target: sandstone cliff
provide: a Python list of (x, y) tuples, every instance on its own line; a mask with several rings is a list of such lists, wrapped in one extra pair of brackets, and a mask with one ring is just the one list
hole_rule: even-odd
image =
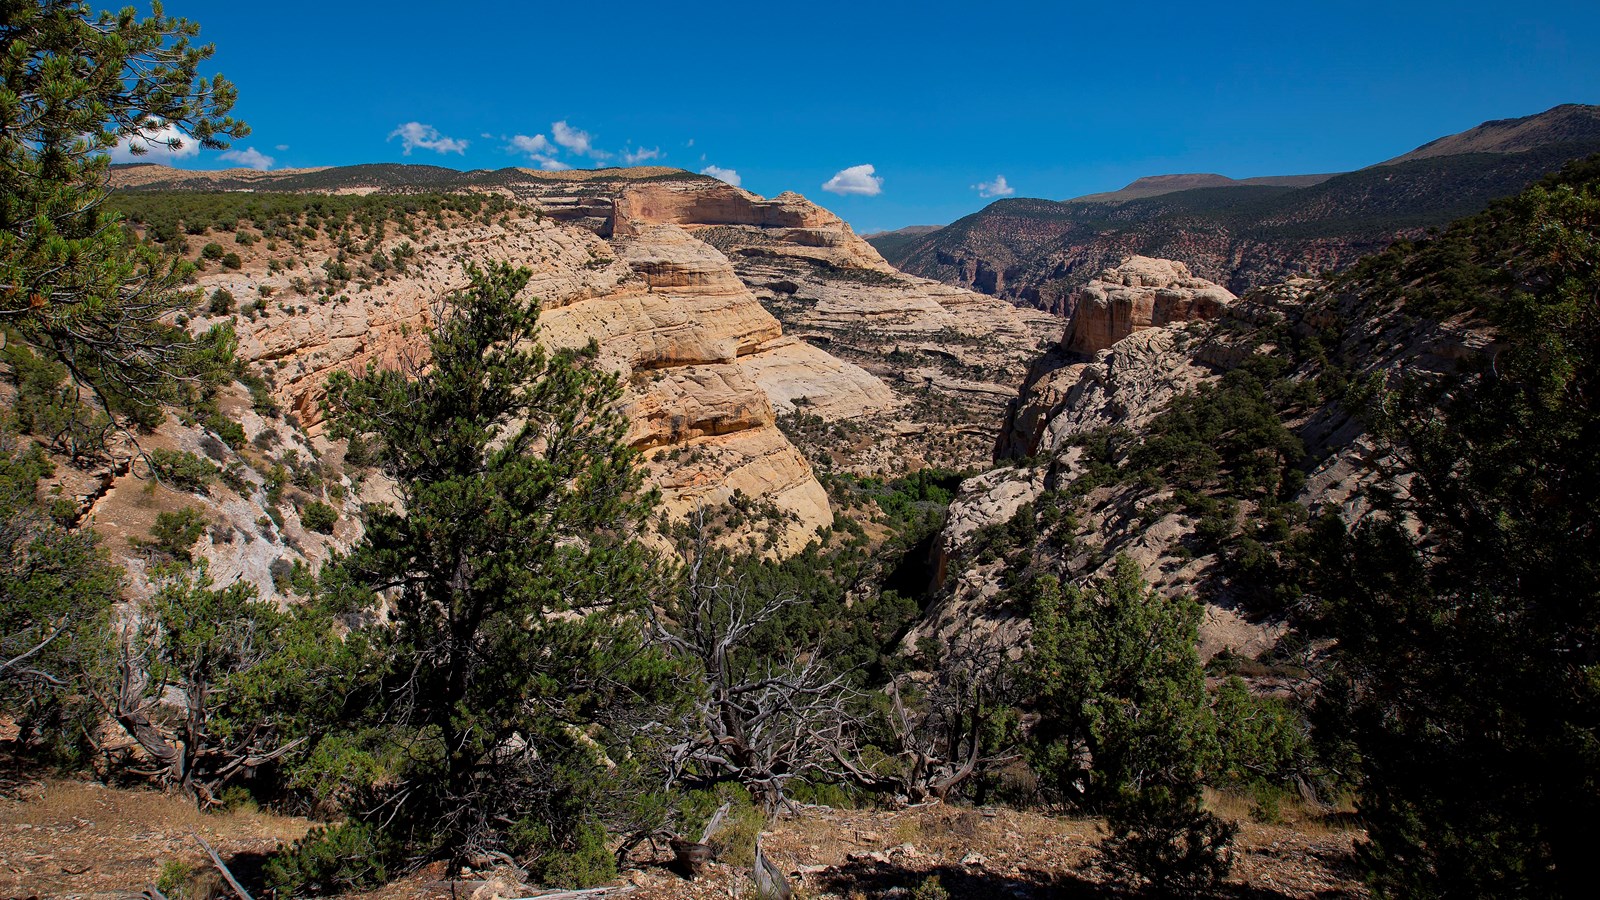
[[(797, 449), (776, 429), (772, 402), (743, 361), (782, 337), (781, 326), (744, 287), (722, 255), (672, 224), (650, 224), (611, 239), (530, 212), (491, 224), (460, 223), (435, 234), (437, 240), (419, 252), (402, 276), (366, 286), (353, 282), (331, 299), (307, 300), (294, 294), (295, 274), (266, 272), (264, 254), (253, 255), (239, 272), (201, 277), (202, 290), (226, 289), (238, 296), (290, 297), (262, 319), (240, 321), (242, 355), (268, 369), (275, 394), (315, 433), (320, 430), (320, 401), (327, 376), (335, 370), (421, 359), (431, 304), (464, 282), (462, 264), (503, 261), (533, 269), (528, 293), (543, 300), (542, 339), (554, 349), (598, 342), (603, 363), (619, 373), (627, 386), (624, 406), (632, 423), (628, 440), (643, 452), (670, 515), (684, 515), (698, 504), (716, 504), (738, 491), (773, 502), (789, 518), (779, 552), (795, 550), (832, 519), (825, 494)], [(693, 451), (694, 466), (662, 465), (659, 458), (676, 450)]]
[(807, 446), (809, 454), (858, 472), (897, 475), (922, 466), (970, 467), (987, 462), (1004, 406), (1014, 397), (1038, 345), (1054, 338), (1061, 324), (1055, 318), (897, 271), (838, 217), (792, 192), (767, 200), (721, 183), (661, 180), (629, 186), (616, 200), (612, 232), (621, 237), (663, 220), (679, 226), (726, 256), (741, 279), (782, 323), (787, 339), (768, 345), (751, 361), (779, 412), (818, 417), (829, 422), (848, 420), (867, 437), (847, 448)]

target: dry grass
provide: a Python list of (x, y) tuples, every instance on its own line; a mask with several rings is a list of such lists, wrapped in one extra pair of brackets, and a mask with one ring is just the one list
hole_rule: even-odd
[(225, 856), (255, 858), (303, 835), (311, 824), (304, 820), (254, 811), (203, 813), (186, 799), (154, 791), (118, 789), (79, 781), (46, 781), (24, 784), (0, 804), (0, 897), (47, 897), (120, 898), (156, 881), (167, 861), (178, 861), (202, 870), (208, 863), (193, 835), (198, 834)]

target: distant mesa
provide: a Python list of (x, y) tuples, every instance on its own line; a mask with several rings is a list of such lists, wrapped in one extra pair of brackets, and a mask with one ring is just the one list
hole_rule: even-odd
[(690, 181), (715, 180), (672, 167), (654, 166), (549, 171), (520, 167), (464, 171), (431, 165), (388, 163), (262, 171), (240, 168), (221, 170), (188, 170), (147, 163), (111, 165), (112, 185), (119, 190), (256, 190), (293, 193), (335, 193), (350, 194), (443, 191), (500, 190), (516, 194), (519, 186), (559, 183), (611, 183), (665, 179)]

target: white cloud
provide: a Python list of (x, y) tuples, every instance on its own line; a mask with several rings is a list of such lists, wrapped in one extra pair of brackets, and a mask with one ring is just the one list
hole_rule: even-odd
[(542, 134), (530, 136), (521, 134), (512, 136), (507, 151), (523, 153), (541, 168), (548, 171), (558, 171), (573, 168), (555, 157), (560, 151), (558, 147)]
[(1007, 183), (1006, 178), (1002, 175), (997, 175), (993, 181), (980, 183), (972, 186), (982, 197), (986, 198), (1011, 196), (1015, 193), (1015, 189)]
[(401, 138), (403, 146), (403, 154), (409, 156), (414, 149), (431, 150), (440, 153), (452, 153), (463, 154), (470, 142), (445, 136), (432, 126), (413, 121), (402, 125), (389, 135), (389, 140)]
[(843, 169), (822, 185), (822, 190), (841, 195), (877, 196), (881, 194), (883, 178), (874, 175), (875, 167), (869, 164), (864, 164)]
[(290, 146), (286, 144), (279, 144), (275, 146), (275, 150), (282, 152), (290, 150)]
[(271, 168), (275, 161), (273, 157), (266, 155), (251, 147), (243, 150), (230, 150), (221, 154), (221, 160), (233, 162), (245, 167), (263, 171)]
[(555, 142), (573, 154), (589, 156), (595, 159), (607, 159), (611, 154), (598, 150), (593, 147), (591, 135), (584, 131), (571, 127), (565, 120), (554, 122), (551, 127)]
[[(172, 161), (194, 157), (199, 151), (199, 145), (196, 140), (170, 124), (164, 124), (124, 136), (109, 150), (112, 161), (118, 163), (144, 162), (170, 165)], [(175, 141), (179, 144), (175, 149), (172, 145)]]
[(701, 170), (701, 174), (715, 178), (736, 187), (742, 186), (742, 178), (736, 170), (723, 168), (715, 165), (710, 165)]
[(513, 149), (531, 156), (548, 156), (558, 152), (556, 147), (542, 134), (530, 136), (518, 134), (509, 139)]
[(694, 147), (695, 143), (695, 139), (690, 138), (685, 145), (686, 148), (690, 148)]
[(637, 165), (642, 162), (661, 157), (662, 153), (659, 148), (646, 149), (640, 148), (636, 150), (630, 148), (624, 150), (621, 155), (623, 161), (630, 166)]

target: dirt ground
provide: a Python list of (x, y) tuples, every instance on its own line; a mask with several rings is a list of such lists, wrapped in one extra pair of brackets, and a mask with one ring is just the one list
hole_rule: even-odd
[[(1120, 896), (1093, 871), (1094, 847), (1100, 835), (1096, 822), (1003, 810), (936, 805), (890, 812), (807, 808), (799, 816), (776, 821), (762, 839), (766, 855), (789, 875), (798, 895), (809, 900), (938, 896), (928, 883), (934, 877), (951, 900)], [(0, 900), (125, 900), (155, 882), (170, 859), (207, 871), (207, 858), (196, 835), (215, 847), (248, 888), (253, 886), (266, 853), (306, 832), (308, 821), (256, 812), (201, 813), (180, 798), (77, 781), (35, 780), (12, 785), (0, 802)], [(1302, 811), (1291, 811), (1281, 826), (1242, 822), (1229, 895), (1248, 898), (1352, 898), (1365, 896), (1350, 866), (1351, 849), (1360, 832)], [(625, 871), (616, 891), (594, 896), (665, 900), (755, 897), (747, 868), (719, 864), (693, 883), (668, 870), (666, 852)], [(508, 873), (478, 873), (447, 881), (439, 867), (431, 867), (356, 900), (497, 900), (538, 895)], [(1211, 806), (1226, 817), (1243, 818), (1247, 804), (1214, 794)], [(219, 883), (217, 897), (229, 896)]]

